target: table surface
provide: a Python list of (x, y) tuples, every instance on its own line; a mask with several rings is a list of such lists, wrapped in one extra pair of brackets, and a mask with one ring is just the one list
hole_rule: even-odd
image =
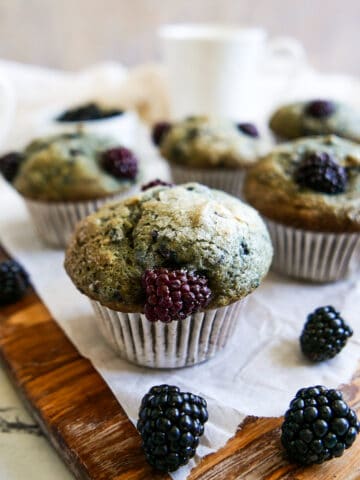
[(0, 480), (45, 480), (70, 480), (74, 478), (65, 465), (50, 445), (47, 440), (41, 433), (39, 428), (27, 412), (18, 397), (10, 383), (2, 367), (0, 367)]

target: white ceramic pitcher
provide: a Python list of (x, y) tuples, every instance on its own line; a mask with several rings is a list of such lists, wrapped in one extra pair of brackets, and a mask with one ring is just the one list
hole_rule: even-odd
[(281, 66), (285, 80), (284, 86), (297, 70), (305, 64), (305, 52), (301, 44), (294, 39), (282, 37), (268, 40), (266, 32), (261, 28), (246, 28), (224, 25), (202, 24), (175, 24), (162, 26), (158, 32), (162, 42), (164, 58), (168, 71), (172, 113), (175, 118), (193, 114), (207, 114), (237, 119), (240, 112), (244, 114), (251, 110), (251, 103), (257, 100), (258, 94), (256, 85), (258, 77), (265, 74), (269, 66), (277, 68)]

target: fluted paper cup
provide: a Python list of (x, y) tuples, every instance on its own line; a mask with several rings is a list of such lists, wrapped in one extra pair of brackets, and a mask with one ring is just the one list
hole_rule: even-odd
[(124, 313), (112, 310), (95, 301), (91, 300), (95, 313), (99, 322), (100, 331), (118, 355), (129, 362), (142, 366), (154, 368), (176, 368), (194, 365), (205, 361), (211, 358), (224, 348), (232, 334), (236, 325), (241, 318), (243, 308), (246, 302), (245, 300), (238, 301), (226, 307), (196, 313), (181, 321), (175, 321), (167, 324), (160, 322), (149, 322), (143, 313)]
[(292, 277), (317, 282), (331, 282), (346, 278), (351, 268), (358, 269), (360, 262), (360, 233), (325, 233), (309, 231), (286, 226), (276, 222), (266, 220), (274, 249), (274, 254), (272, 266), (273, 270)]
[(243, 185), (246, 169), (233, 169), (219, 168), (203, 169), (186, 167), (174, 164), (170, 164), (171, 173), (174, 181), (176, 184), (180, 184), (190, 182), (198, 182), (212, 188), (225, 191), (225, 192), (242, 199)]
[(121, 194), (109, 196), (95, 200), (71, 202), (48, 202), (25, 199), (26, 206), (29, 212), (38, 235), (44, 242), (51, 246), (65, 248), (72, 234), (77, 223), (84, 218), (97, 210), (106, 203), (123, 198), (136, 191), (135, 187)]

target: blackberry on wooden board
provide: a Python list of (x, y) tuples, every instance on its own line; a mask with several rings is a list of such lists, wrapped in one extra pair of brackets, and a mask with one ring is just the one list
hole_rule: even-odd
[(8, 260), (0, 262), (0, 305), (6, 305), (14, 303), (22, 298), (25, 294), (29, 286), (29, 279), (28, 275), (21, 265), (13, 260)]
[(142, 438), (144, 452), (148, 462), (154, 467), (161, 471), (171, 472), (188, 463), (195, 454), (200, 438), (204, 432), (204, 426), (208, 419), (207, 403), (202, 397), (186, 392), (181, 392), (177, 386), (162, 385), (152, 387), (148, 393), (143, 397), (139, 413), (139, 419), (137, 423), (137, 428)]
[(291, 461), (306, 465), (322, 463), (335, 457), (340, 457), (354, 442), (359, 432), (359, 422), (355, 411), (351, 409), (343, 399), (342, 394), (339, 390), (328, 389), (322, 385), (300, 389), (290, 404), (289, 408), (285, 414), (285, 418), (281, 428), (281, 441)]

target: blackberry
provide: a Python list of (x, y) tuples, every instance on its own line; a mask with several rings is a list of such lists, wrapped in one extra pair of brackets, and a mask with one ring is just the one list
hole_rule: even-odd
[(254, 124), (250, 123), (239, 123), (238, 125), (237, 123), (237, 128), (243, 133), (247, 135), (252, 137), (257, 138), (259, 137), (259, 132), (257, 128)]
[(302, 333), (300, 337), (300, 341), (301, 349), (305, 356), (314, 362), (318, 362), (333, 358), (343, 349), (346, 344), (348, 338), (353, 335), (352, 329), (344, 322), (339, 313), (331, 306), (324, 306), (316, 309), (313, 313), (309, 314)]
[(141, 188), (142, 191), (144, 191), (153, 187), (158, 186), (162, 186), (173, 187), (174, 185), (175, 184), (163, 181), (162, 180), (157, 178), (157, 179), (154, 180), (142, 185)]
[(76, 122), (83, 121), (96, 120), (113, 117), (114, 116), (123, 114), (123, 111), (118, 109), (104, 109), (100, 107), (94, 102), (90, 102), (86, 104), (67, 110), (60, 115), (57, 119), (58, 122)]
[(345, 191), (347, 183), (347, 176), (345, 168), (344, 168), (335, 162), (331, 155), (325, 152), (317, 152), (313, 153), (310, 153), (303, 158), (295, 172), (295, 181), (300, 185), (318, 192), (330, 194), (337, 194), (342, 193)]
[(305, 109), (305, 113), (310, 116), (316, 118), (324, 118), (328, 117), (334, 113), (336, 109), (336, 105), (332, 101), (324, 100), (317, 100), (310, 102), (306, 105)]
[(297, 393), (285, 415), (285, 419), (281, 428), (281, 441), (291, 460), (301, 464), (308, 465), (323, 462), (342, 455), (345, 449), (349, 448), (354, 442), (359, 431), (359, 423), (355, 411), (351, 410), (344, 400), (340, 391), (319, 386), (300, 389)]
[(131, 150), (124, 147), (116, 147), (118, 148), (113, 148), (106, 151), (102, 154), (101, 164), (104, 170), (112, 175), (117, 178), (129, 179), (133, 179), (136, 177), (138, 170), (138, 161), (136, 157)]
[(5, 305), (14, 303), (23, 297), (29, 285), (29, 277), (25, 270), (14, 260), (8, 260), (0, 262), (0, 305)]
[(12, 182), (17, 174), (21, 163), (23, 160), (23, 155), (18, 152), (11, 152), (1, 157), (0, 158), (0, 172), (3, 176), (8, 182)]
[(195, 454), (200, 438), (204, 432), (204, 425), (208, 419), (207, 404), (203, 398), (194, 394), (181, 392), (177, 386), (162, 385), (152, 387), (142, 400), (137, 428), (142, 438), (142, 444), (147, 460), (152, 466), (161, 471), (170, 472), (177, 470), (181, 466), (187, 464)]
[(153, 268), (155, 269), (146, 270), (143, 276), (143, 284), (146, 294), (146, 302), (144, 308), (145, 315), (149, 321), (153, 322), (160, 321), (166, 323), (176, 320), (182, 320), (201, 309), (206, 307), (210, 301), (211, 291), (209, 287), (207, 278), (199, 275), (194, 272), (189, 272), (185, 269), (177, 270), (173, 270), (165, 268)]
[(159, 122), (154, 125), (152, 131), (152, 140), (155, 145), (158, 146), (160, 145), (162, 141), (166, 134), (170, 131), (171, 127), (172, 126), (170, 122), (164, 122), (166, 121), (162, 122)]

